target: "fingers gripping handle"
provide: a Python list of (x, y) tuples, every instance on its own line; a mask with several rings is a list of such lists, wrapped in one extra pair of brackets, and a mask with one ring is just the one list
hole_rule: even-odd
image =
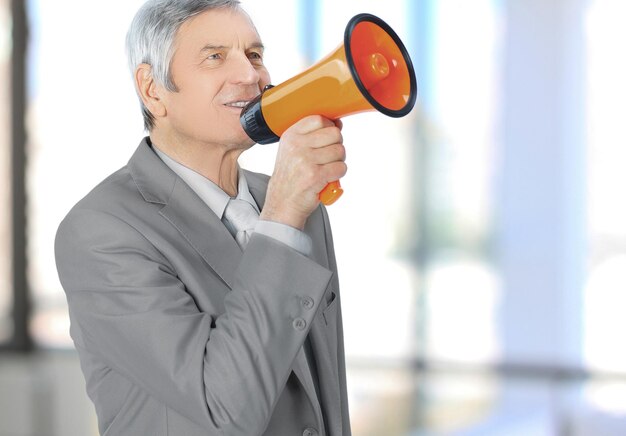
[(327, 206), (331, 205), (340, 198), (344, 191), (341, 187), (339, 181), (334, 181), (327, 184), (325, 188), (319, 193), (319, 198), (322, 203)]

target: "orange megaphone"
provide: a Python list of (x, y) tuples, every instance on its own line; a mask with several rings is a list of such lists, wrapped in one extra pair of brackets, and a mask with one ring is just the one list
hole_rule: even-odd
[[(268, 144), (278, 141), (280, 136), (292, 125), (306, 116), (316, 114), (334, 120), (348, 115), (375, 110), (392, 117), (402, 117), (409, 113), (415, 104), (417, 91), (416, 80), (411, 60), (406, 49), (397, 35), (382, 19), (370, 14), (358, 14), (350, 20), (345, 30), (344, 41), (336, 50), (302, 73), (276, 86), (269, 86), (242, 110), (240, 121), (245, 131), (251, 139), (260, 144)], [(326, 205), (334, 203), (343, 192), (338, 180), (328, 184), (320, 193), (320, 201)]]

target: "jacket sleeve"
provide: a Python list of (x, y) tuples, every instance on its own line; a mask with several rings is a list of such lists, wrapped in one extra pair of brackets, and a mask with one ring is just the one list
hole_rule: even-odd
[[(253, 235), (238, 267), (232, 290), (224, 297), (225, 313), (215, 319), (199, 310), (165, 257), (139, 231), (117, 217), (101, 211), (74, 209), (62, 222), (57, 233), (55, 251), (58, 272), (68, 300), (72, 324), (71, 333), (76, 345), (97, 354), (110, 367), (160, 401), (214, 434), (245, 435), (262, 433), (288, 377), (297, 352), (301, 348), (323, 295), (332, 278), (332, 273), (296, 251), (264, 235)], [(315, 307), (308, 309), (300, 302), (307, 296), (313, 299)]]

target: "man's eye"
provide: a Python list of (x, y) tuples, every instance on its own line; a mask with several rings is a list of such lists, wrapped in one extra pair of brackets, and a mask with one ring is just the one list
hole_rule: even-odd
[(208, 61), (209, 60), (218, 60), (222, 58), (220, 53), (214, 53), (207, 56)]
[(257, 52), (252, 52), (248, 55), (250, 59), (258, 60), (262, 60), (263, 59), (261, 54)]

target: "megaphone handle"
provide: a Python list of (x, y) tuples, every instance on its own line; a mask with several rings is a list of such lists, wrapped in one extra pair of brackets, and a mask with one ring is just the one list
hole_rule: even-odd
[(325, 205), (328, 206), (332, 204), (339, 199), (344, 192), (340, 185), (340, 181), (334, 181), (326, 185), (324, 189), (320, 192), (319, 197), (320, 201)]

